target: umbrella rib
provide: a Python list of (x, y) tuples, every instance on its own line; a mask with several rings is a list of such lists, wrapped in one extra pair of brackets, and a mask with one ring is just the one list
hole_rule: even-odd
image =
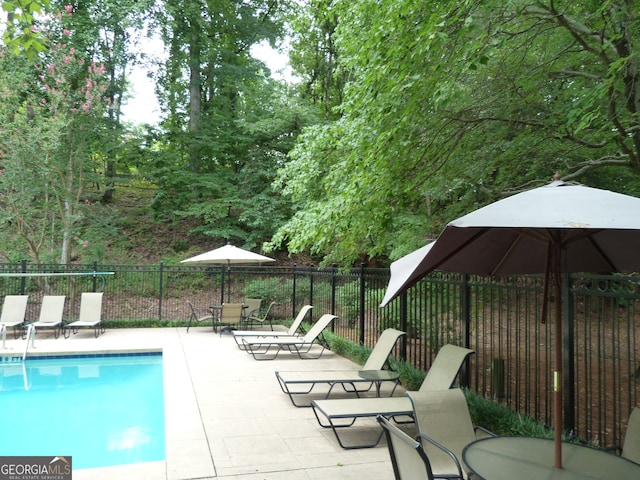
[(495, 276), (495, 272), (499, 271), (502, 265), (510, 255), (512, 251), (518, 244), (522, 238), (524, 234), (520, 233), (519, 233), (515, 241), (514, 241), (510, 244), (509, 248), (504, 255), (502, 255), (499, 262), (498, 261), (496, 265), (494, 268), (490, 273), (491, 276)]

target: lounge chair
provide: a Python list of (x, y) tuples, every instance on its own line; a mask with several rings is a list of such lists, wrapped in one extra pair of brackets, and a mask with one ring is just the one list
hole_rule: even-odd
[(622, 447), (619, 446), (607, 448), (607, 450), (613, 450), (622, 457), (640, 465), (640, 407), (635, 407), (632, 411), (629, 417)]
[(67, 339), (72, 331), (75, 336), (80, 328), (93, 328), (96, 339), (102, 333), (104, 333), (105, 329), (102, 319), (102, 306), (103, 292), (83, 292), (81, 296), (80, 309), (78, 320), (64, 326), (64, 337)]
[[(441, 476), (435, 477), (430, 461), (422, 446), (421, 442), (413, 438), (401, 430), (387, 419), (382, 416), (378, 416), (377, 419), (382, 428), (387, 440), (387, 444), (393, 468), (395, 480), (433, 480)], [(447, 476), (446, 479), (456, 479), (463, 480), (463, 476)]]
[[(5, 295), (1, 316), (0, 314), (0, 328), (2, 331), (2, 348), (5, 348), (6, 336), (6, 329), (12, 327), (14, 330), (14, 338), (18, 338), (18, 327), (23, 327), (25, 322), (26, 311), (28, 300), (28, 295)], [(25, 332), (22, 328), (20, 332)]]
[(477, 439), (495, 435), (487, 430), (473, 425), (464, 393), (460, 388), (427, 392), (408, 392), (407, 396), (411, 402), (419, 438), (423, 448), (430, 460), (434, 475), (447, 478), (460, 478), (468, 476), (462, 466), (462, 452), (465, 447)]
[[(294, 395), (307, 395), (319, 384), (327, 384), (329, 388), (324, 398), (328, 398), (335, 386), (340, 385), (345, 392), (355, 393), (358, 397), (360, 393), (369, 392), (375, 383), (359, 374), (363, 371), (373, 371), (382, 370), (397, 341), (405, 332), (394, 329), (386, 329), (380, 336), (367, 360), (360, 370), (324, 371), (276, 371), (275, 375), (283, 392), (287, 394), (295, 407), (310, 407), (310, 403), (304, 404), (295, 403)], [(397, 386), (397, 378), (388, 377), (386, 381), (393, 381)], [(391, 394), (395, 389), (395, 384)]]
[(30, 324), (35, 330), (35, 334), (40, 329), (54, 329), (54, 338), (58, 338), (63, 325), (63, 316), (66, 297), (64, 295), (59, 296), (43, 295), (38, 322), (37, 321)]
[(211, 321), (212, 322), (212, 326), (215, 332), (216, 327), (214, 317), (211, 313), (205, 314), (204, 315), (197, 312), (195, 308), (191, 302), (187, 300), (186, 302), (190, 309), (190, 316), (188, 321), (188, 325), (186, 330), (187, 334), (192, 323), (193, 322), (199, 323)]
[(273, 331), (273, 327), (270, 315), (271, 310), (276, 303), (277, 302), (271, 302), (262, 316), (258, 316), (260, 315), (259, 309), (255, 310), (247, 316), (246, 321), (247, 326), (251, 329), (253, 325), (264, 325), (268, 321), (271, 331)]
[(228, 333), (233, 331), (235, 325), (241, 325), (243, 318), (243, 312), (245, 308), (244, 303), (223, 303), (222, 307), (220, 311), (219, 324), (221, 325), (220, 336), (224, 332)]
[[(318, 423), (324, 428), (332, 429), (340, 446), (345, 449), (366, 448), (376, 447), (385, 432), (379, 431), (373, 443), (345, 444), (338, 433), (342, 428), (353, 426), (358, 418), (376, 418), (379, 414), (387, 418), (408, 417), (412, 423), (413, 413), (413, 407), (407, 395), (402, 397), (359, 398), (312, 400), (311, 404)], [(466, 348), (450, 345), (444, 345), (439, 351), (419, 389), (420, 392), (429, 392), (448, 389), (452, 387), (466, 358), (474, 352)]]
[[(309, 331), (304, 336), (296, 337), (263, 337), (251, 338), (243, 337), (242, 341), (245, 350), (253, 356), (257, 360), (272, 360), (276, 358), (280, 352), (285, 351), (295, 355), (301, 359), (315, 359), (320, 358), (326, 347), (323, 343), (319, 341), (319, 337), (327, 326), (337, 317), (330, 314), (323, 314), (317, 321)], [(311, 352), (314, 347), (320, 347), (320, 351), (312, 354)], [(270, 353), (273, 349), (276, 353)]]
[(288, 330), (284, 332), (272, 331), (267, 332), (255, 330), (239, 330), (233, 331), (234, 339), (236, 343), (241, 350), (245, 350), (241, 339), (244, 337), (253, 338), (261, 337), (278, 338), (299, 336), (298, 330), (301, 329), (301, 325), (307, 314), (313, 307), (310, 305), (305, 305), (301, 309)]

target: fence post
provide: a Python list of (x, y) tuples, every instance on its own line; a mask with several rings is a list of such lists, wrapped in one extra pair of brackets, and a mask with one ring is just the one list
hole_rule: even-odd
[(162, 308), (163, 286), (163, 269), (164, 267), (163, 262), (160, 262), (159, 275), (159, 304), (158, 317), (159, 323), (162, 319)]
[(93, 282), (93, 287), (92, 291), (95, 292), (96, 292), (97, 288), (97, 277), (96, 273), (98, 270), (98, 268), (97, 261), (94, 261), (93, 264), (93, 273), (94, 271), (93, 279), (92, 284)]
[(360, 276), (359, 309), (360, 336), (359, 342), (361, 346), (365, 344), (365, 289), (364, 266), (364, 262), (361, 262), (359, 274)]
[(569, 275), (565, 273), (562, 277), (562, 291), (561, 299), (564, 299), (563, 312), (562, 314), (563, 318), (563, 380), (564, 430), (571, 432), (575, 432), (575, 349), (574, 318), (573, 299), (571, 295), (570, 280)]
[(314, 287), (314, 278), (313, 271), (314, 265), (310, 263), (309, 272), (309, 289), (310, 305), (314, 305), (313, 296), (314, 298), (314, 291), (313, 293)]
[(331, 288), (331, 314), (335, 316), (336, 308), (336, 304), (337, 272), (337, 266), (335, 263), (332, 265)]
[[(22, 295), (26, 294), (25, 293), (26, 287), (26, 277), (22, 275), (20, 283), (20, 290)], [(21, 273), (26, 273), (26, 261), (24, 258), (21, 262)]]
[(296, 314), (296, 277), (297, 265), (295, 264), (293, 265), (292, 276), (292, 318), (294, 318), (295, 320)]
[[(461, 317), (461, 337), (462, 345), (466, 348), (470, 348), (470, 334), (471, 330), (470, 326), (471, 318), (470, 297), (469, 274), (463, 274), (462, 276), (460, 297)], [(470, 386), (470, 375), (471, 373), (469, 368), (470, 362), (468, 358), (465, 362), (465, 368), (460, 372), (461, 385), (468, 387)]]
[(408, 333), (405, 335), (401, 335), (401, 360), (406, 360), (407, 356), (407, 338), (410, 334), (407, 328), (408, 322), (407, 314), (408, 312), (408, 296), (406, 288), (400, 295), (400, 330)]

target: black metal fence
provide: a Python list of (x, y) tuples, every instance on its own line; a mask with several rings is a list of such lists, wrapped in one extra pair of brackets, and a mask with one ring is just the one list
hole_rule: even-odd
[[(493, 279), (453, 274), (433, 273), (383, 309), (379, 308), (389, 279), (389, 270), (360, 267), (344, 271), (335, 268), (215, 265), (182, 266), (154, 265), (33, 265), (23, 262), (19, 264), (0, 264), (0, 294), (29, 293), (28, 320), (37, 319), (42, 294), (67, 294), (66, 318), (76, 318), (81, 291), (105, 291), (103, 316), (108, 328), (109, 320), (130, 319), (176, 320), (189, 318), (187, 299), (201, 309), (223, 302), (238, 302), (245, 298), (263, 298), (265, 302), (278, 301), (272, 315), (277, 319), (292, 318), (303, 304), (313, 304), (313, 320), (326, 312), (340, 316), (331, 327), (339, 336), (372, 347), (383, 328), (396, 327), (408, 333), (395, 352), (417, 368), (428, 369), (439, 348), (446, 343), (468, 346), (476, 351), (461, 381), (474, 390), (519, 412), (551, 424), (552, 412), (553, 318), (541, 319), (543, 293), (541, 277), (533, 276)], [(629, 412), (640, 402), (640, 283), (637, 277), (613, 275), (578, 275), (565, 278), (563, 298), (571, 299), (563, 305), (564, 329), (564, 409), (565, 427), (581, 438), (604, 445), (621, 445)]]

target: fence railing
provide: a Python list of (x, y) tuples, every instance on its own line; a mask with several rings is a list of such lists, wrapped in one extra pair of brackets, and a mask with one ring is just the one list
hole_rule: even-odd
[[(26, 293), (30, 295), (27, 319), (37, 319), (42, 294), (67, 294), (66, 318), (77, 318), (81, 291), (105, 291), (103, 317), (108, 328), (109, 320), (126, 319), (180, 320), (189, 318), (187, 299), (201, 309), (223, 302), (238, 302), (245, 298), (263, 298), (266, 303), (277, 302), (272, 315), (277, 319), (292, 318), (303, 304), (313, 304), (313, 320), (326, 312), (340, 317), (331, 327), (336, 334), (372, 348), (383, 328), (396, 327), (408, 333), (394, 353), (419, 369), (428, 369), (439, 348), (446, 343), (468, 346), (476, 351), (460, 381), (480, 394), (548, 424), (552, 423), (552, 409), (553, 318), (542, 319), (542, 277), (532, 276), (495, 279), (434, 272), (384, 308), (379, 308), (389, 279), (389, 270), (360, 267), (345, 271), (339, 269), (291, 266), (157, 265), (35, 265), (22, 262), (18, 264), (0, 264), (0, 295)], [(564, 327), (564, 410), (565, 428), (581, 438), (605, 445), (621, 445), (628, 414), (640, 401), (640, 283), (638, 277), (611, 275), (574, 275), (566, 278), (563, 297), (569, 299), (563, 307)]]

